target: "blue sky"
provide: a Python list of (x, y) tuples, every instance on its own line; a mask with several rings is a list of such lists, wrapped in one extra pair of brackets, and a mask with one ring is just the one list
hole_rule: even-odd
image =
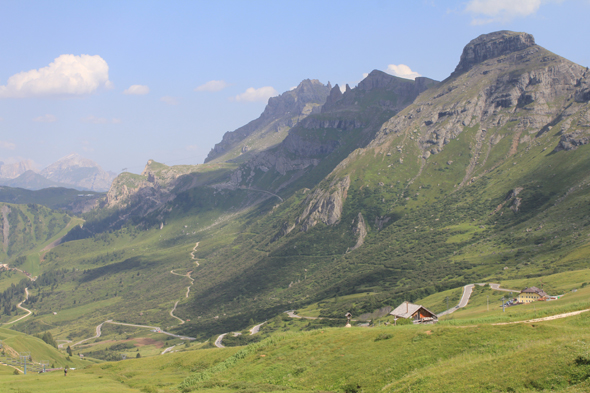
[(94, 160), (107, 170), (140, 172), (149, 158), (171, 165), (201, 163), (213, 145), (221, 140), (223, 133), (237, 128), (258, 117), (270, 96), (288, 90), (306, 78), (354, 86), (372, 69), (445, 79), (453, 70), (466, 43), (481, 34), (499, 30), (525, 31), (534, 35), (538, 44), (581, 65), (590, 65), (589, 24), (590, 0), (575, 0), (365, 1), (50, 1), (0, 1), (0, 54), (0, 160), (9, 163), (24, 159), (33, 159), (41, 169), (73, 151)]

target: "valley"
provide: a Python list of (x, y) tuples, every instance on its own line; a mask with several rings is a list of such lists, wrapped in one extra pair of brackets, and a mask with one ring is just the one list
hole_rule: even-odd
[[(501, 31), (477, 37), (466, 45), (454, 72), (441, 82), (424, 77), (403, 79), (375, 70), (351, 89), (307, 79), (292, 89), (271, 99), (259, 118), (223, 136), (203, 164), (169, 166), (150, 159), (141, 174), (124, 172), (115, 178), (106, 194), (94, 193), (85, 200), (64, 188), (32, 191), (1, 187), (0, 340), (14, 352), (30, 351), (34, 362), (49, 359), (58, 367), (74, 367), (66, 380), (56, 372), (18, 378), (0, 367), (0, 382), (11, 391), (76, 391), (75, 379), (93, 391), (201, 391), (396, 392), (547, 391), (580, 392), (589, 390), (590, 252), (590, 103), (588, 70), (539, 46), (531, 34)], [(420, 304), (439, 315), (437, 324), (423, 325), (395, 321), (388, 311), (405, 301)], [(558, 299), (502, 307), (510, 296), (535, 285)], [(82, 172), (76, 171), (53, 178), (74, 183)], [(88, 188), (96, 190), (107, 175), (101, 174)], [(519, 359), (544, 359), (531, 368)], [(352, 314), (353, 327), (344, 329), (347, 311)], [(79, 158), (70, 156), (85, 169), (93, 166)]]

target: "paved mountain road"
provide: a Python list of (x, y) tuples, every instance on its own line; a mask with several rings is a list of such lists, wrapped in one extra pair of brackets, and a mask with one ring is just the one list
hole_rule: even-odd
[(225, 347), (222, 343), (223, 338), (229, 333), (225, 333), (220, 335), (219, 335), (216, 340), (214, 344), (216, 347), (221, 348), (225, 348)]
[[(473, 291), (474, 285), (484, 286), (487, 284), (483, 283), (479, 283), (477, 284), (468, 284), (463, 287), (463, 293), (458, 305), (441, 313), (438, 314), (439, 317), (443, 316), (448, 315), (463, 307), (467, 306)], [(496, 291), (515, 292), (520, 293), (520, 291), (512, 289), (500, 288), (501, 284), (493, 283), (488, 283), (491, 289)]]
[(250, 335), (253, 335), (258, 333), (260, 329), (260, 327), (266, 323), (266, 321), (257, 325), (256, 325), (249, 330), (250, 331)]

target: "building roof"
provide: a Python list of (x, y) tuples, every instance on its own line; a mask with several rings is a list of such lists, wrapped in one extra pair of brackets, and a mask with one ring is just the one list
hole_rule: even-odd
[(549, 296), (548, 294), (541, 289), (538, 288), (533, 286), (534, 287), (528, 287), (521, 291), (521, 293), (535, 293), (542, 297)]
[(388, 314), (403, 318), (409, 318), (419, 310), (422, 309), (428, 312), (434, 317), (437, 315), (424, 307), (420, 305), (413, 304), (407, 301), (405, 301), (400, 305)]

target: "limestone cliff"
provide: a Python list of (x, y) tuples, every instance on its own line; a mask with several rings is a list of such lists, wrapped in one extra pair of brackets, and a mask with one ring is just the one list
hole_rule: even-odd
[[(205, 160), (206, 163), (225, 155), (239, 146), (238, 153), (254, 150), (261, 151), (270, 146), (275, 139), (272, 134), (279, 132), (284, 132), (312, 113), (316, 113), (325, 102), (331, 88), (330, 84), (324, 85), (316, 79), (305, 79), (294, 89), (286, 92), (276, 97), (271, 97), (264, 111), (259, 118), (233, 131), (225, 133), (221, 142), (214, 146)], [(245, 140), (251, 136), (255, 137), (248, 145)], [(232, 156), (225, 159), (236, 158)]]
[(587, 85), (585, 68), (560, 57), (535, 44), (532, 36), (522, 33), (498, 32), (478, 37), (467, 45), (455, 72), (439, 86), (424, 93), (417, 98), (414, 104), (384, 124), (381, 130), (369, 146), (373, 148), (381, 147), (395, 153), (396, 146), (401, 159), (405, 159), (404, 150), (398, 148), (404, 144), (417, 145), (423, 160), (441, 152), (447, 144), (454, 140), (467, 129), (475, 128), (475, 138), (470, 148), (471, 160), (460, 187), (473, 180), (473, 173), (485, 165), (491, 150), (503, 138), (510, 138), (513, 144), (507, 156), (515, 154), (520, 143), (531, 143), (558, 125), (561, 130), (562, 140), (555, 150), (567, 150), (588, 142), (589, 132), (588, 104), (584, 100)]

